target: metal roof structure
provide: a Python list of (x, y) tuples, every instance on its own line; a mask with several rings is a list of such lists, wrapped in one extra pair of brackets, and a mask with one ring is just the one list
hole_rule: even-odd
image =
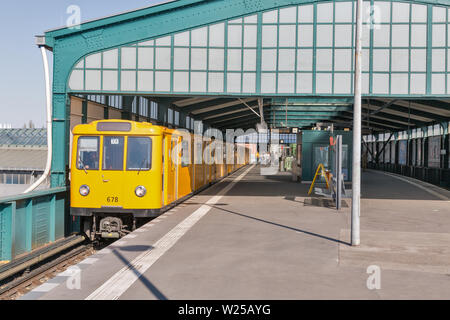
[(42, 147), (46, 148), (47, 144), (47, 138), (46, 129), (30, 128), (23, 128), (19, 129), (0, 129), (0, 147), (12, 147), (16, 146), (27, 147), (32, 147), (37, 148)]
[[(221, 130), (237, 128), (253, 129), (263, 116), (269, 127), (286, 127), (309, 128), (320, 122), (332, 123), (338, 127), (351, 128), (353, 119), (353, 98), (355, 31), (355, 2), (346, 0), (178, 0), (82, 23), (78, 28), (61, 28), (46, 32), (39, 42), (54, 52), (53, 95), (53, 134), (56, 145), (53, 154), (53, 186), (64, 185), (66, 166), (68, 162), (68, 96), (73, 95), (110, 95), (147, 97), (159, 103), (157, 123), (167, 124), (169, 108), (178, 111), (180, 119), (190, 117), (205, 124), (204, 128), (213, 127)], [(400, 0), (364, 1), (362, 93), (363, 99), (363, 135), (378, 132), (397, 132), (439, 124), (447, 134), (450, 114), (450, 0)], [(125, 102), (122, 117), (131, 117), (131, 103)], [(259, 114), (258, 99), (263, 99), (263, 115)]]
[(0, 129), (0, 170), (5, 171), (43, 171), (45, 167), (47, 156), (47, 138), (46, 129), (28, 128), (23, 128), (19, 129)]
[[(374, 131), (401, 131), (409, 129), (420, 128), (439, 123), (450, 122), (450, 99), (414, 99), (408, 100), (380, 98), (365, 98), (362, 105), (363, 117), (363, 129)], [(264, 99), (265, 113), (265, 120), (275, 127), (307, 127), (323, 121), (332, 122), (343, 127), (351, 127), (353, 116), (353, 99), (325, 99), (311, 98), (307, 99), (285, 98)], [(257, 99), (247, 98), (240, 100), (233, 98), (179, 98), (171, 101), (174, 106), (178, 107), (179, 111), (189, 114), (209, 125), (220, 129), (233, 128), (252, 128), (261, 120), (250, 108), (259, 113)]]
[(0, 171), (44, 171), (45, 166), (47, 157), (47, 149), (42, 148), (36, 149), (35, 148), (17, 147), (12, 148), (10, 147), (0, 147)]

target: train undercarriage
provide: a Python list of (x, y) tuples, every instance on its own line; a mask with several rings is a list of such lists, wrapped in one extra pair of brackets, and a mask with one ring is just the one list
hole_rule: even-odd
[(136, 230), (137, 224), (143, 219), (134, 217), (133, 214), (127, 214), (113, 215), (105, 213), (96, 213), (90, 216), (81, 217), (81, 228), (86, 237), (92, 241), (100, 239), (119, 239)]

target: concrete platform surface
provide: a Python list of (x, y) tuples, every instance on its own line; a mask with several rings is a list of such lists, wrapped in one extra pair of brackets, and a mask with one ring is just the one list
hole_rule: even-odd
[[(244, 168), (105, 249), (99, 252), (27, 294), (21, 299), (244, 299), (450, 299), (449, 255), (450, 227), (450, 203), (444, 192), (434, 189), (441, 197), (427, 191), (426, 185), (416, 181), (410, 182), (374, 171), (363, 172), (361, 226), (361, 247), (355, 248), (349, 247), (350, 211), (348, 205), (339, 212), (332, 208), (312, 205), (307, 193), (309, 185), (291, 182), (290, 174), (283, 173), (273, 176), (261, 176), (259, 166)], [(372, 274), (367, 271), (374, 264), (380, 267), (380, 289), (369, 289), (367, 283)]]

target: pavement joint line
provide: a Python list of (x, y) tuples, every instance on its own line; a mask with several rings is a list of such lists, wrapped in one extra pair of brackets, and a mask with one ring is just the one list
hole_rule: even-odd
[(450, 201), (450, 198), (437, 192), (433, 190), (428, 189), (424, 186), (418, 183), (411, 181), (408, 179), (401, 177), (397, 175), (385, 172), (378, 172), (377, 170), (377, 172), (388, 176), (393, 177), (408, 183), (417, 187), (445, 201)]
[(219, 194), (211, 198), (203, 205), (186, 218), (156, 242), (152, 249), (143, 252), (129, 264), (120, 270), (88, 296), (85, 300), (116, 300), (131, 287), (133, 283), (139, 279), (155, 262), (177, 243), (180, 238), (188, 231), (204, 216), (211, 210), (212, 206), (218, 202), (222, 197), (252, 169), (256, 166), (254, 164), (222, 189)]
[[(138, 235), (130, 234), (126, 236), (123, 238), (132, 239), (138, 237), (136, 236)], [(139, 229), (134, 231), (135, 232), (142, 232), (146, 230)]]

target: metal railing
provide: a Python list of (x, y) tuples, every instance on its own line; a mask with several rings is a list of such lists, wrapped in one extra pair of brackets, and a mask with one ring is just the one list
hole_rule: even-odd
[(0, 198), (0, 262), (4, 263), (8, 262), (36, 249), (65, 237), (67, 225), (66, 216), (68, 201), (68, 187), (60, 187), (2, 198)]
[(450, 188), (450, 169), (423, 167), (411, 166), (395, 164), (381, 163), (377, 164), (373, 162), (369, 162), (368, 167), (372, 169), (380, 170), (398, 174), (414, 178), (420, 180), (442, 187), (446, 188)]

